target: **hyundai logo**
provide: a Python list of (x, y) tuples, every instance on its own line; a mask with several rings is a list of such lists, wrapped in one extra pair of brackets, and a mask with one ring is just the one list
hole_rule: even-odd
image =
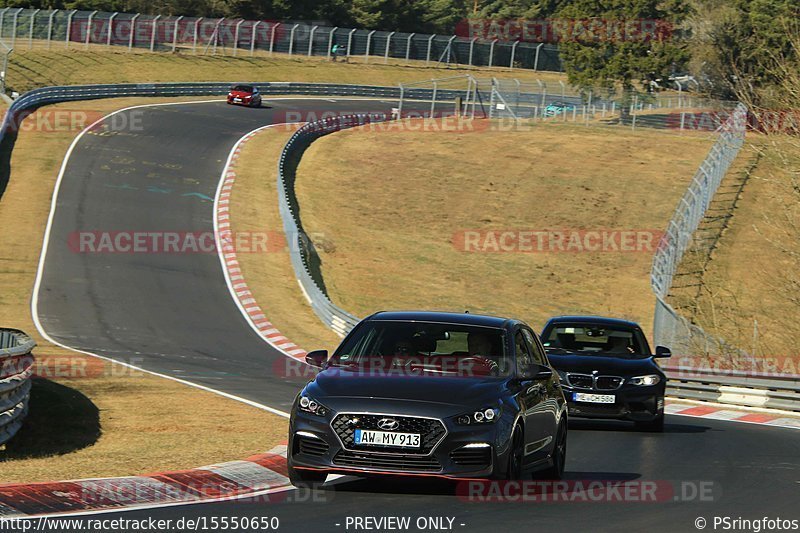
[(398, 421), (392, 418), (383, 418), (378, 421), (377, 425), (379, 429), (388, 431), (392, 431), (398, 429), (400, 425)]

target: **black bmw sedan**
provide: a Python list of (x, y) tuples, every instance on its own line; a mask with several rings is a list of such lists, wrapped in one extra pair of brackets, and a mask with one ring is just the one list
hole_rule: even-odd
[(563, 316), (550, 319), (543, 330), (542, 340), (550, 362), (558, 373), (569, 407), (570, 417), (625, 419), (634, 421), (639, 428), (654, 431), (662, 431), (664, 422), (664, 401), (666, 377), (654, 359), (671, 357), (670, 351), (664, 347), (656, 347), (656, 353), (652, 354), (644, 333), (637, 323), (617, 319), (586, 316)]
[(564, 470), (567, 434), (566, 403), (556, 374), (549, 365), (542, 344), (530, 327), (517, 320), (467, 314), (420, 312), (381, 312), (368, 317), (354, 328), (331, 357), (324, 350), (307, 354), (307, 363), (321, 370), (299, 393), (292, 408), (289, 431), (288, 466), (291, 481), (298, 486), (324, 482), (327, 474), (440, 476), (450, 478), (521, 478), (525, 472), (540, 471), (550, 479), (560, 478)]

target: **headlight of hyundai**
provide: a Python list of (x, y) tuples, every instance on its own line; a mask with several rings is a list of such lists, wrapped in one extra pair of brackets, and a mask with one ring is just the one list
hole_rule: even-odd
[(486, 408), (476, 410), (472, 413), (465, 414), (457, 417), (455, 422), (459, 425), (484, 424), (493, 423), (499, 418), (500, 412), (499, 408), (486, 407)]
[(328, 411), (325, 407), (320, 404), (315, 400), (309, 396), (305, 395), (301, 395), (298, 405), (300, 410), (309, 413), (319, 416), (326, 416)]
[(661, 380), (660, 376), (656, 375), (644, 375), (630, 378), (629, 381), (632, 384), (638, 386), (652, 386), (658, 384)]

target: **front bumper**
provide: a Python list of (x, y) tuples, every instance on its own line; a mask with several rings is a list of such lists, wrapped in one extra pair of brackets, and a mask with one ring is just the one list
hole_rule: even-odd
[(428, 476), (461, 479), (481, 479), (491, 477), (495, 472), (495, 464), (507, 465), (508, 437), (502, 437), (502, 419), (493, 424), (466, 426), (459, 426), (447, 420), (436, 419), (445, 426), (446, 433), (428, 453), (415, 453), (404, 450), (375, 450), (353, 445), (344, 446), (340, 435), (333, 429), (331, 422), (338, 414), (321, 417), (297, 411), (292, 416), (290, 423), (289, 445), (287, 454), (289, 466), (293, 468), (363, 476), (381, 475), (404, 476)]
[[(612, 391), (599, 391), (574, 388), (562, 383), (562, 389), (568, 405), (569, 415), (572, 417), (629, 420), (645, 422), (653, 420), (663, 415), (664, 403), (664, 387), (625, 387)], [(605, 394), (613, 394), (616, 401), (612, 404), (580, 402), (574, 400), (574, 393)]]

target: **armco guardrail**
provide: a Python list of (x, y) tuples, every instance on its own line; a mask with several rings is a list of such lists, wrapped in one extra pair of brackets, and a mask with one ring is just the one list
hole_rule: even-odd
[(24, 333), (18, 330), (6, 329), (0, 329), (0, 445), (11, 439), (21, 427), (24, 418), (27, 413), (31, 386), (31, 378), (34, 368), (34, 360), (32, 351), (36, 343)]
[(668, 375), (667, 394), (672, 397), (740, 406), (758, 407), (800, 412), (800, 376), (787, 375), (749, 374), (735, 372), (723, 373), (714, 370), (686, 369), (678, 367), (668, 367), (664, 369)]
[(359, 319), (332, 303), (326, 293), (321, 274), (318, 269), (319, 262), (313, 243), (304, 231), (300, 217), (300, 211), (294, 188), (297, 164), (308, 146), (318, 138), (331, 133), (373, 122), (388, 120), (385, 115), (358, 114), (333, 117), (329, 119), (306, 124), (293, 134), (282, 152), (278, 167), (277, 185), (279, 193), (279, 209), (290, 250), (291, 261), (298, 280), (313, 310), (322, 321), (339, 335), (344, 336), (358, 323)]

